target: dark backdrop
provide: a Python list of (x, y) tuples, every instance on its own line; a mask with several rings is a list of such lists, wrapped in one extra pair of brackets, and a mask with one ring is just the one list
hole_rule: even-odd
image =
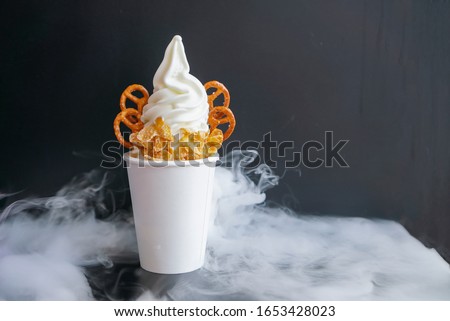
[(449, 144), (450, 124), (450, 3), (446, 1), (330, 1), (323, 0), (307, 1), (122, 1), (10, 1), (1, 3), (0, 126), (4, 154), (0, 160), (1, 192), (23, 191), (17, 196), (52, 194), (73, 176), (98, 166), (101, 160), (100, 147), (106, 141), (113, 139), (112, 122), (118, 110), (118, 98), (127, 85), (138, 82), (151, 89), (152, 77), (173, 34), (182, 35), (193, 74), (202, 81), (218, 79), (227, 85), (232, 95), (232, 107), (238, 120), (234, 139), (261, 141), (263, 134), (271, 131), (273, 139), (295, 141), (297, 151), (308, 140), (323, 141), (324, 131), (333, 131), (335, 139), (350, 139), (341, 154), (351, 166), (287, 171), (278, 165), (277, 173), (284, 176), (279, 187), (268, 193), (271, 199), (288, 204), (303, 213), (364, 216), (397, 219), (428, 245), (437, 246), (444, 256), (450, 248), (450, 191)]

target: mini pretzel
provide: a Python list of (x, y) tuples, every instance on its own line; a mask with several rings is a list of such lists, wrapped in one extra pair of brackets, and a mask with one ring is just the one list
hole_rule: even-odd
[[(139, 131), (143, 128), (144, 124), (140, 120), (140, 114), (138, 110), (133, 108), (127, 108), (119, 113), (116, 117), (114, 121), (114, 130), (117, 140), (123, 145), (127, 148), (131, 148), (133, 145), (129, 142), (125, 140), (121, 132), (120, 128), (120, 124), (123, 123), (134, 133)], [(130, 118), (138, 119), (134, 123)]]
[(218, 126), (222, 124), (229, 123), (227, 131), (223, 135), (223, 140), (227, 140), (234, 130), (236, 123), (235, 118), (231, 110), (228, 108), (222, 106), (220, 107), (215, 107), (209, 112), (208, 122), (210, 126), (210, 132), (213, 132)]
[[(230, 103), (230, 95), (226, 87), (221, 83), (217, 81), (210, 81), (204, 84), (205, 90), (212, 88), (216, 89), (214, 92), (209, 95), (208, 96), (208, 102), (210, 109), (211, 110), (216, 107), (223, 107), (228, 108)], [(224, 100), (224, 102), (222, 106), (216, 106), (215, 107), (214, 102), (221, 94), (223, 94)]]
[[(122, 94), (120, 98), (120, 107), (123, 112), (127, 109), (126, 104), (127, 100), (131, 100), (137, 107), (139, 114), (142, 114), (142, 109), (148, 103), (149, 93), (144, 86), (136, 84), (128, 86)], [(137, 122), (139, 118), (137, 118), (133, 115), (129, 115), (127, 119), (135, 123)], [(136, 92), (136, 91), (141, 93), (143, 97), (139, 98), (132, 93)]]

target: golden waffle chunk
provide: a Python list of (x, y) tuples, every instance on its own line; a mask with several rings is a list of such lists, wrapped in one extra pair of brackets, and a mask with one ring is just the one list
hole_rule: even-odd
[(180, 160), (189, 160), (190, 150), (188, 147), (179, 146), (175, 151), (175, 159)]
[(223, 140), (223, 132), (219, 129), (215, 128), (209, 135), (206, 140), (205, 157), (208, 157), (213, 155), (217, 153), (218, 149), (221, 147)]
[(183, 128), (180, 130), (180, 134), (175, 137), (172, 134), (169, 126), (165, 124), (162, 118), (157, 118), (154, 124), (148, 125), (138, 132), (130, 135), (130, 141), (143, 155), (145, 159), (168, 160), (196, 160), (206, 158), (215, 154), (220, 147), (223, 141), (223, 134), (221, 130), (216, 128), (211, 133), (199, 131), (193, 132), (187, 130)]
[(158, 117), (155, 121), (155, 123), (150, 125), (146, 125), (138, 134), (138, 139), (144, 142), (148, 142), (153, 140), (155, 137), (159, 137), (161, 140), (172, 141), (173, 141), (173, 138), (170, 127), (166, 124), (165, 123), (161, 117)]
[(143, 126), (145, 127), (136, 134), (130, 134), (130, 142), (139, 148), (143, 154), (145, 158), (164, 160), (169, 160), (173, 159), (173, 149), (170, 143), (174, 140), (169, 126), (164, 123), (163, 119), (159, 117), (156, 119), (154, 124)]
[(175, 159), (184, 160), (190, 160), (201, 159), (205, 157), (203, 151), (205, 146), (205, 142), (207, 137), (207, 132), (200, 132), (202, 131), (192, 132), (182, 128), (178, 137), (174, 142), (175, 150)]

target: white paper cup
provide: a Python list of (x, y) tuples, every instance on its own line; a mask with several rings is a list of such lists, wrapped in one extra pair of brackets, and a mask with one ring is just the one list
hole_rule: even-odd
[(147, 271), (164, 274), (176, 274), (194, 271), (203, 265), (205, 256), (207, 236), (211, 207), (215, 167), (218, 157), (194, 161), (151, 161), (130, 157), (128, 152), (124, 157), (128, 166), (128, 173), (141, 268)]

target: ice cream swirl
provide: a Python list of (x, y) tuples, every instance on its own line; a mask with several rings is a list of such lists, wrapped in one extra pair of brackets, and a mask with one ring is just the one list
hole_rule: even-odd
[(153, 124), (158, 117), (162, 117), (164, 121), (170, 128), (173, 135), (179, 134), (181, 128), (194, 132), (200, 131), (207, 132), (209, 127), (207, 123), (209, 108), (206, 90), (200, 81), (189, 73), (190, 69), (186, 56), (181, 36), (175, 36), (166, 49), (164, 58), (155, 75), (153, 81), (154, 90), (148, 101), (148, 104), (144, 106), (141, 120), (147, 125)]

